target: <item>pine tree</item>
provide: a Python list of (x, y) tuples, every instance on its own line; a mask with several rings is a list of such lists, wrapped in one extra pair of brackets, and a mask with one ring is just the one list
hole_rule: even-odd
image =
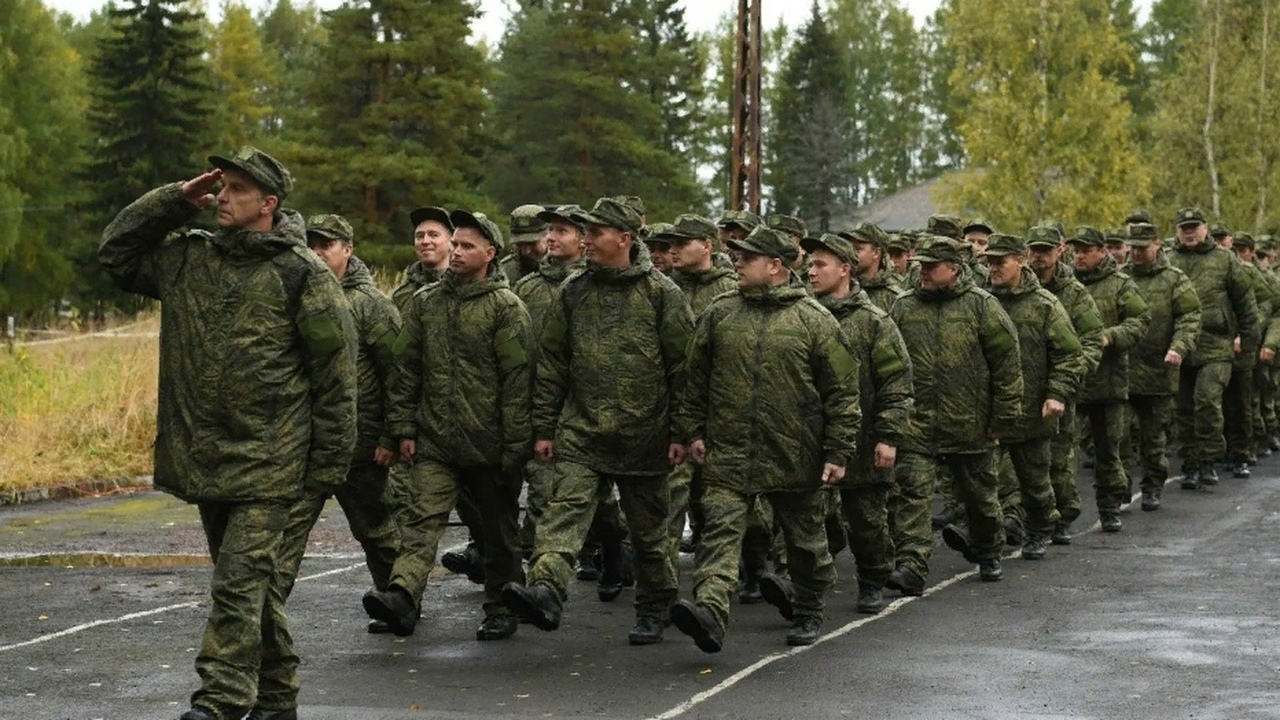
[(213, 28), (209, 55), (219, 101), (217, 105), (218, 117), (215, 128), (218, 135), (218, 147), (233, 148), (256, 142), (271, 129), (268, 120), (279, 115), (272, 105), (276, 89), (270, 81), (280, 75), (276, 57), (265, 50), (261, 31), (248, 6), (237, 0), (227, 0), (223, 3), (221, 22)]

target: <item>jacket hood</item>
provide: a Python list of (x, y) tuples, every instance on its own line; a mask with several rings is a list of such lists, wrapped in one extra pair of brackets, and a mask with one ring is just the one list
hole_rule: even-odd
[(572, 272), (585, 266), (585, 260), (580, 259), (567, 263), (558, 262), (549, 256), (543, 258), (538, 266), (537, 273), (542, 277), (549, 281), (558, 283), (562, 281)]
[(1106, 255), (1095, 269), (1089, 272), (1083, 272), (1077, 271), (1076, 276), (1081, 282), (1087, 285), (1096, 283), (1109, 277), (1117, 272), (1119, 267), (1112, 256)]
[(1171, 266), (1165, 252), (1162, 249), (1157, 255), (1155, 261), (1147, 265), (1140, 265), (1130, 262), (1125, 269), (1135, 276), (1145, 277), (1154, 276)]
[(860, 308), (865, 308), (873, 304), (867, 294), (858, 284), (854, 283), (851, 294), (845, 297), (837, 298), (829, 295), (816, 298), (821, 305), (829, 311), (838, 319), (842, 319)]
[(341, 280), (341, 286), (345, 289), (354, 289), (354, 288), (373, 284), (373, 277), (371, 272), (366, 265), (357, 256), (353, 255), (349, 258), (347, 269)]
[(269, 258), (296, 247), (306, 247), (305, 220), (300, 214), (291, 210), (283, 209), (277, 211), (273, 218), (273, 227), (269, 232), (241, 229), (231, 229), (220, 231), (214, 235), (212, 241), (214, 245), (229, 256), (240, 258)]
[(419, 287), (439, 281), (444, 273), (426, 267), (419, 261), (415, 261), (406, 268), (406, 278), (416, 286)]
[(1191, 254), (1207, 254), (1213, 251), (1217, 246), (1216, 242), (1211, 237), (1207, 237), (1204, 241), (1193, 247), (1188, 247), (1181, 242), (1177, 241), (1174, 248), (1176, 252)]
[(1032, 293), (1042, 288), (1034, 271), (1029, 267), (1024, 265), (1021, 271), (1019, 282), (1012, 287), (1007, 288), (997, 287), (989, 284), (987, 289), (998, 298), (1009, 297), (1018, 297)]
[(510, 287), (504, 272), (495, 271), (490, 263), (490, 271), (484, 279), (474, 282), (464, 284), (459, 282), (455, 273), (451, 270), (447, 270), (443, 275), (440, 282), (442, 291), (452, 294), (464, 299), (468, 299)]
[(697, 271), (691, 272), (676, 270), (675, 274), (679, 282), (691, 285), (707, 285), (718, 281), (726, 277), (736, 277), (736, 270), (729, 269), (713, 265), (711, 268), (705, 271)]
[(739, 291), (744, 300), (748, 303), (766, 305), (789, 305), (808, 296), (804, 288), (791, 283), (783, 284), (785, 285), (747, 288)]
[(926, 290), (920, 285), (918, 279), (915, 289), (916, 294), (925, 302), (942, 302), (953, 299), (963, 294), (974, 287), (971, 271), (962, 263), (960, 272), (957, 276), (956, 280), (950, 287), (931, 290)]
[(631, 264), (627, 267), (617, 268), (598, 264), (588, 259), (586, 263), (586, 271), (590, 273), (596, 278), (605, 282), (628, 283), (633, 282), (649, 274), (653, 269), (652, 261), (647, 248), (643, 242), (635, 241), (632, 246), (630, 253)]

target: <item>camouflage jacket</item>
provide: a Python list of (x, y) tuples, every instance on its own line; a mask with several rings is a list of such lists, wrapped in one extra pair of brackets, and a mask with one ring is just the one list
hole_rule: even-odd
[(861, 415), (858, 397), (858, 364), (842, 341), (837, 321), (801, 288), (790, 286), (745, 289), (716, 299), (701, 317), (689, 347), (689, 383), (681, 404), (679, 428), (683, 441), (704, 440), (708, 451), (702, 477), (709, 486), (727, 487), (742, 493), (820, 488), (824, 461), (847, 467), (855, 455)]
[(306, 246), (303, 217), (289, 210), (277, 212), (271, 232), (179, 230), (199, 212), (183, 197), (178, 183), (152, 190), (122, 211), (106, 228), (98, 256), (103, 267), (122, 290), (161, 300), (160, 371), (154, 482), (156, 486), (188, 501), (295, 500), (307, 489), (324, 493), (340, 486), (349, 470), (356, 434), (355, 330), (350, 308), (335, 277)]
[(685, 352), (694, 321), (686, 299), (672, 281), (654, 268), (642, 243), (632, 247), (632, 264), (625, 268), (610, 268), (591, 263), (565, 280), (550, 309), (540, 339), (533, 408), (535, 439), (553, 439), (555, 458), (584, 465), (598, 472), (620, 475), (655, 475), (669, 471), (668, 448), (673, 439), (671, 423), (672, 401), (682, 390)]
[(738, 287), (736, 271), (713, 266), (710, 270), (699, 272), (685, 272), (677, 270), (673, 274), (673, 279), (678, 287), (684, 292), (695, 318), (701, 317), (705, 310), (716, 297), (722, 294), (735, 291)]
[(991, 287), (990, 291), (997, 299), (1010, 318), (1018, 334), (1023, 383), (1022, 410), (1025, 420), (1016, 429), (1001, 437), (1002, 441), (1015, 442), (1048, 437), (1058, 430), (1057, 418), (1043, 418), (1042, 406), (1050, 398), (1066, 403), (1076, 396), (1085, 375), (1085, 358), (1083, 348), (1061, 303), (1052, 293), (1041, 287), (1032, 270), (1024, 266), (1020, 282), (1012, 288)]
[(858, 452), (842, 483), (845, 487), (871, 484), (886, 484), (892, 482), (892, 470), (874, 468), (874, 447), (878, 442), (897, 447), (902, 443), (912, 409), (912, 380), (911, 361), (899, 330), (886, 311), (876, 306), (862, 290), (855, 285), (855, 292), (846, 298), (819, 297), (818, 301), (834, 315), (840, 325), (842, 337), (852, 356), (859, 361), (858, 380), (860, 407), (862, 419), (858, 441)]
[(1263, 329), (1263, 337), (1260, 345), (1280, 352), (1280, 278), (1275, 273), (1258, 268), (1261, 276), (1270, 289), (1272, 297), (1272, 305), (1270, 318)]
[(1080, 403), (1124, 401), (1128, 399), (1129, 373), (1129, 352), (1138, 345), (1151, 319), (1151, 311), (1134, 281), (1120, 270), (1114, 259), (1108, 254), (1094, 271), (1086, 273), (1077, 272), (1077, 277), (1090, 293), (1096, 303), (1103, 326), (1102, 335), (1107, 340), (1099, 365), (1087, 376), (1079, 399)]
[(539, 337), (547, 318), (548, 312), (558, 294), (563, 281), (572, 273), (585, 267), (585, 260), (580, 259), (566, 265), (547, 258), (542, 261), (538, 270), (521, 278), (512, 289), (525, 305), (531, 319), (535, 339)]
[(490, 467), (517, 468), (533, 456), (530, 417), (531, 393), (531, 356), (534, 341), (528, 314), (499, 271), (476, 283), (459, 284), (452, 272), (446, 272), (442, 281), (415, 293), (396, 344), (397, 368), (389, 397), (388, 426), (396, 440), (416, 439), (417, 457), (459, 467)]
[(1251, 368), (1257, 363), (1257, 349), (1261, 345), (1277, 311), (1280, 310), (1274, 294), (1274, 287), (1253, 263), (1241, 261), (1241, 265), (1255, 301), (1258, 320), (1252, 333), (1247, 336), (1241, 335), (1241, 352), (1234, 357), (1233, 364), (1235, 368)]
[(1193, 353), (1201, 322), (1200, 301), (1190, 280), (1183, 272), (1170, 264), (1166, 253), (1162, 251), (1151, 265), (1130, 264), (1129, 269), (1133, 279), (1151, 309), (1151, 321), (1138, 343), (1132, 350), (1129, 383), (1129, 396), (1168, 396), (1176, 393), (1179, 381), (1179, 369), (1165, 362), (1165, 356), (1171, 349), (1185, 359)]
[(417, 291), (426, 286), (438, 282), (444, 273), (433, 270), (422, 265), (421, 261), (416, 261), (405, 269), (406, 278), (393, 290), (392, 299), (399, 313), (403, 316), (406, 312), (413, 296)]
[(395, 363), (394, 346), (401, 325), (400, 316), (393, 302), (377, 289), (367, 266), (353, 255), (340, 284), (352, 310), (356, 332), (357, 438), (353, 464), (367, 464), (373, 462), (374, 450), (380, 445), (388, 450), (399, 451), (386, 427), (386, 400)]
[(1178, 244), (1169, 255), (1170, 263), (1187, 274), (1196, 290), (1201, 306), (1201, 327), (1191, 357), (1183, 360), (1193, 366), (1200, 366), (1212, 362), (1231, 362), (1234, 358), (1234, 339), (1240, 337), (1243, 343), (1257, 331), (1258, 323), (1257, 305), (1241, 262), (1231, 251), (1218, 247), (1209, 239), (1193, 248)]
[(883, 267), (874, 278), (857, 278), (859, 283), (871, 302), (887, 313), (898, 298), (906, 294), (907, 290), (887, 268)]
[(889, 312), (902, 334), (911, 357), (914, 406), (901, 448), (921, 454), (974, 453), (989, 451), (994, 445), (987, 432), (1012, 433), (1022, 418), (1022, 376), (1016, 329), (994, 296), (974, 285), (970, 273), (963, 273), (950, 288), (928, 291), (918, 286), (898, 300)]
[(531, 270), (526, 270), (522, 264), (520, 256), (516, 254), (514, 251), (503, 257), (499, 262), (498, 267), (507, 279), (509, 287), (514, 287), (518, 281), (531, 274), (537, 271), (537, 267)]
[[(1047, 283), (1041, 282), (1042, 287), (1055, 295), (1066, 311), (1076, 334), (1082, 346), (1084, 363), (1083, 369), (1086, 377), (1097, 367), (1101, 360), (1102, 352), (1102, 336), (1103, 324), (1099, 315), (1097, 304), (1090, 293), (1076, 277), (1072, 268), (1064, 263), (1059, 263), (1055, 273)], [(1070, 401), (1075, 402), (1078, 398), (1078, 393)]]

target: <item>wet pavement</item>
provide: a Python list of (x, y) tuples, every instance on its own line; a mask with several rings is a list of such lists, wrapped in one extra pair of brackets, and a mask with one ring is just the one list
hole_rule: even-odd
[[(440, 571), (423, 601), (426, 615), (411, 638), (367, 635), (359, 600), (369, 579), (340, 512), (332, 503), (315, 533), (288, 611), (297, 649), (303, 660), (300, 717), (317, 720), (403, 718), (1279, 718), (1280, 676), (1280, 459), (1266, 459), (1250, 480), (1225, 479), (1211, 492), (1167, 488), (1162, 511), (1126, 513), (1121, 534), (1102, 535), (1088, 510), (1070, 547), (1052, 546), (1043, 562), (1007, 559), (1002, 583), (983, 584), (957, 554), (938, 544), (926, 597), (897, 601), (878, 617), (857, 615), (851, 558), (837, 558), (841, 581), (829, 601), (824, 640), (811, 648), (791, 649), (782, 644), (788, 625), (767, 605), (735, 606), (724, 652), (706, 656), (674, 628), (657, 646), (631, 648), (625, 641), (632, 619), (629, 590), (616, 603), (600, 603), (588, 582), (576, 585), (561, 630), (548, 634), (524, 625), (512, 641), (476, 643), (482, 592), (464, 578)], [(29, 505), (0, 512), (0, 718), (177, 718), (198, 681), (192, 665), (207, 609), (208, 572), (195, 510), (157, 492), (129, 496)], [(1082, 474), (1081, 492), (1090, 504), (1093, 490)]]

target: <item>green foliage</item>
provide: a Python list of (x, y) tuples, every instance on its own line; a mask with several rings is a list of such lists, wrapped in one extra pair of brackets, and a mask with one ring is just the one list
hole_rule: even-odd
[(278, 116), (272, 101), (278, 88), (270, 81), (280, 75), (277, 57), (268, 51), (263, 40), (263, 34), (247, 5), (235, 0), (225, 0), (222, 6), (222, 18), (211, 34), (209, 59), (219, 99), (215, 127), (218, 136), (215, 147), (231, 149), (258, 142), (271, 129), (268, 120)]

